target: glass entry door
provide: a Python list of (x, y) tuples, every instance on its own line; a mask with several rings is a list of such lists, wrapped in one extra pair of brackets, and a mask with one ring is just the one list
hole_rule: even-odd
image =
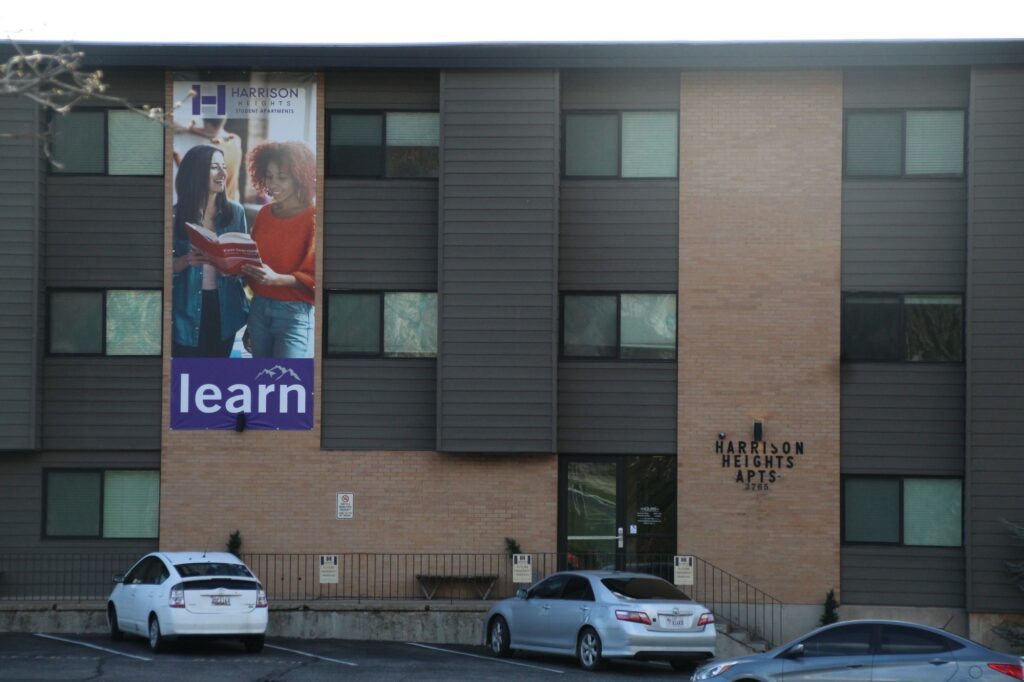
[(613, 568), (650, 571), (665, 563), (669, 564), (676, 548), (676, 461), (674, 456), (649, 455), (631, 456), (563, 456), (560, 462), (560, 497), (559, 550), (566, 568)]

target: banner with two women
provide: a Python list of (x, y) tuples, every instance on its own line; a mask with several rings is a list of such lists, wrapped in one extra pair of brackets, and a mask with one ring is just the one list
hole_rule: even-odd
[(172, 350), (171, 429), (239, 428), (312, 429), (315, 325), (316, 79), (314, 74), (252, 73), (243, 79), (203, 80), (193, 74), (175, 74), (173, 88), (174, 110), (172, 228)]

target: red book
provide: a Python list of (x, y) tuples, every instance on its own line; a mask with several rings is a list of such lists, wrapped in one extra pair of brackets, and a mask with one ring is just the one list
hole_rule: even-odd
[(258, 247), (249, 234), (238, 232), (229, 232), (219, 235), (201, 226), (186, 221), (187, 233), (192, 246), (203, 253), (216, 269), (227, 275), (238, 275), (243, 265), (249, 264), (258, 266), (262, 265)]

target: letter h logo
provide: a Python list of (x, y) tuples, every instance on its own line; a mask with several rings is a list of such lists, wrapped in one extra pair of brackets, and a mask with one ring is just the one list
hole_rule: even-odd
[(216, 86), (217, 90), (217, 95), (202, 95), (200, 84), (192, 84), (192, 90), (196, 93), (192, 100), (192, 115), (197, 116), (201, 115), (203, 106), (216, 105), (216, 116), (222, 116), (226, 115), (226, 86), (222, 84)]

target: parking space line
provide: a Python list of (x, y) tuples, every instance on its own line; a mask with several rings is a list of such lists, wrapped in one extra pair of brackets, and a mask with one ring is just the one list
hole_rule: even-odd
[(496, 663), (501, 663), (555, 673), (563, 675), (565, 671), (557, 669), (543, 667), (515, 661), (480, 655), (437, 647), (419, 643), (411, 642), (407, 642), (408, 645), (436, 651), (476, 658)]
[(342, 660), (318, 655), (288, 648), (273, 645), (269, 644), (265, 644), (265, 647), (309, 657), (350, 666), (358, 667), (357, 663)]
[(148, 662), (153, 660), (150, 658), (130, 654), (88, 643), (46, 634), (40, 633), (35, 633), (35, 636), (43, 638), (67, 643), (90, 648), (130, 658)]

